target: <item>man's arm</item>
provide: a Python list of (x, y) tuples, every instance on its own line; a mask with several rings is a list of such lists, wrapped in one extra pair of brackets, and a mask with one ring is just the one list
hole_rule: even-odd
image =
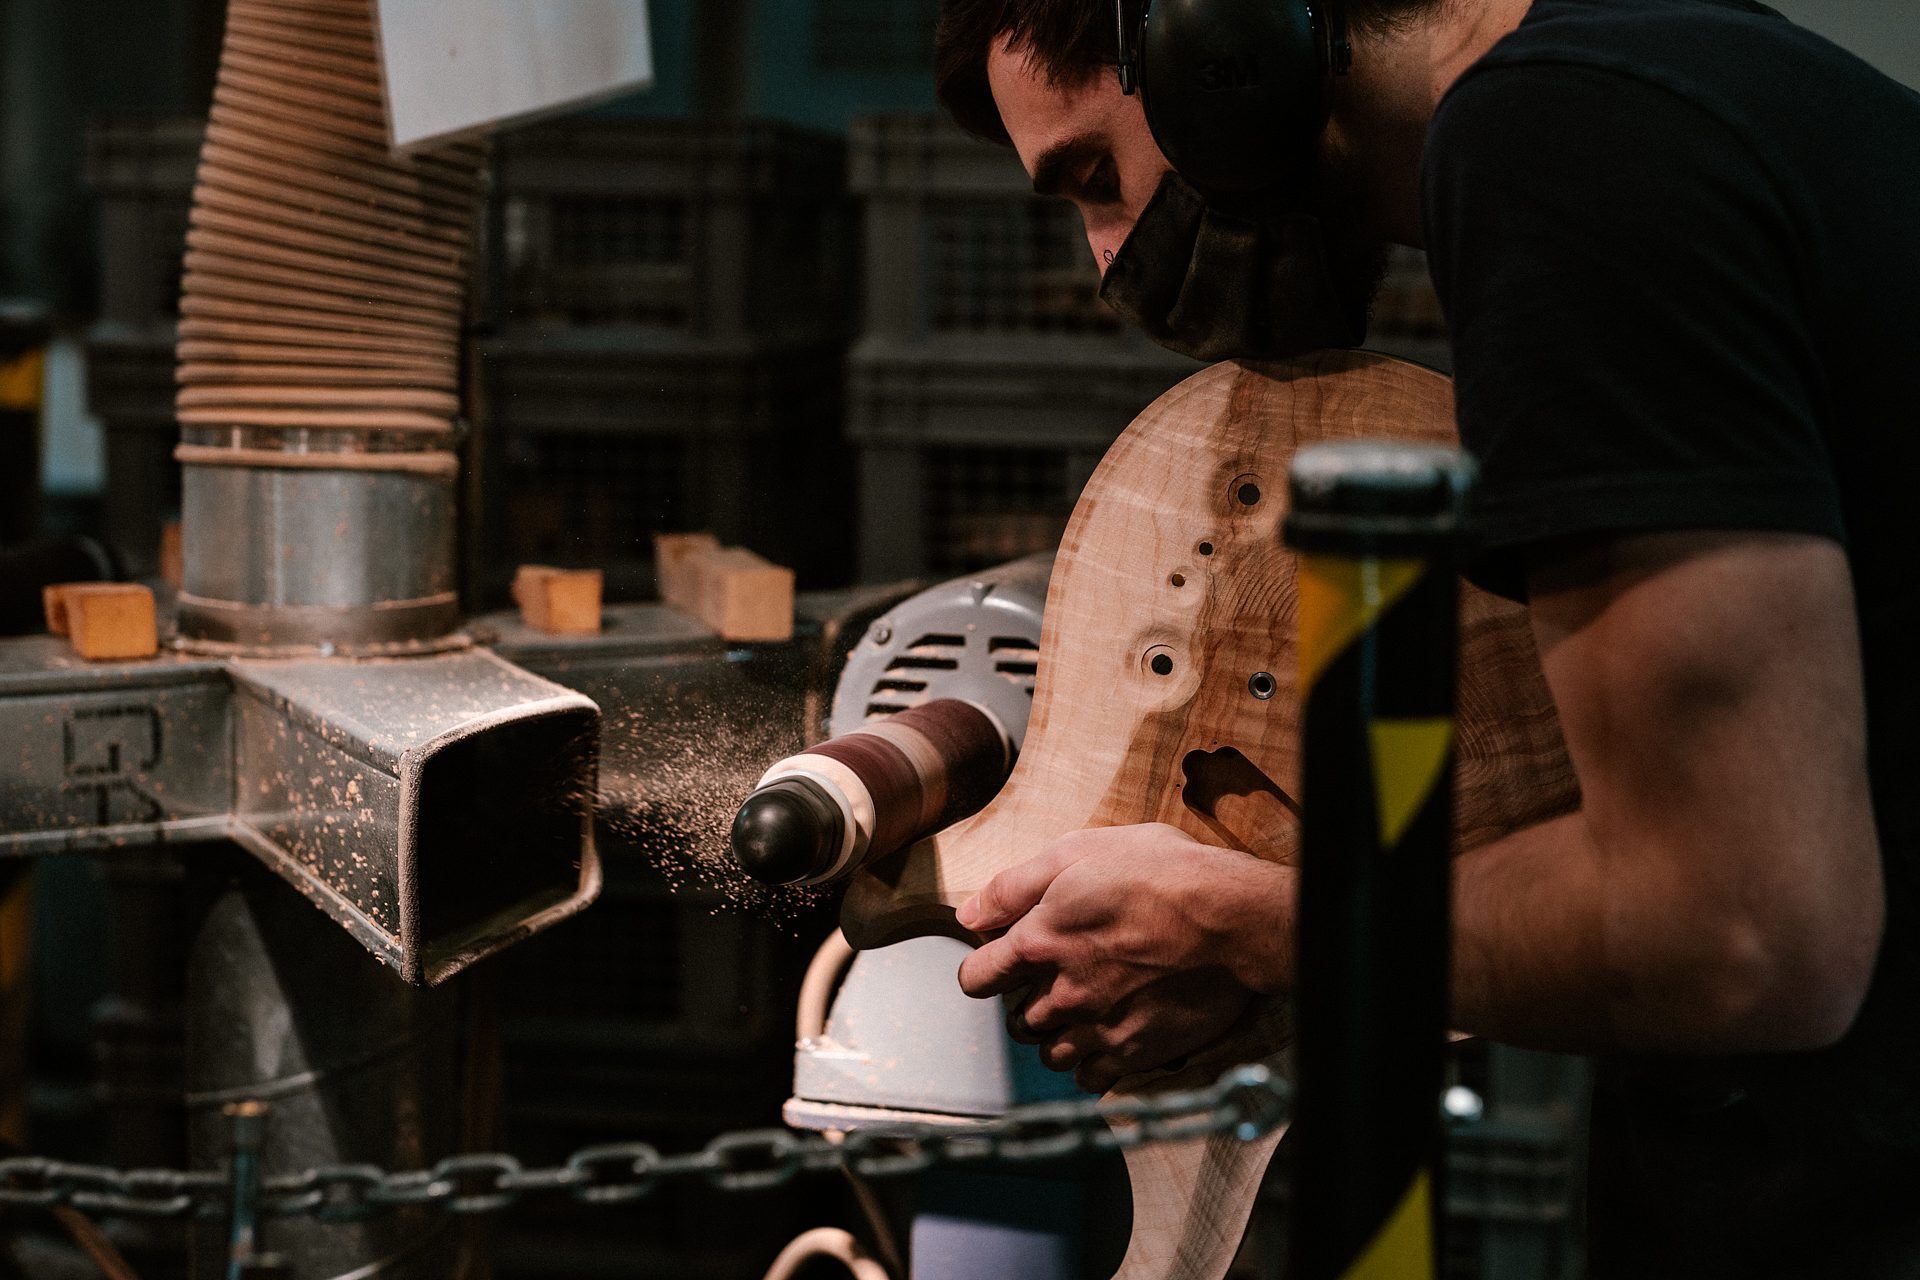
[[(1784, 1051), (1824, 1046), (1843, 1034), (1864, 996), (1880, 941), (1883, 911), (1881, 873), (1866, 776), (1864, 712), (1850, 573), (1837, 543), (1797, 534), (1665, 533), (1610, 539), (1531, 575), (1532, 607), (1544, 662), (1583, 792), (1582, 809), (1463, 855), (1455, 862), (1454, 1021), (1463, 1029), (1531, 1046), (1579, 1051)], [(1081, 831), (995, 879), (959, 913), (966, 926), (1006, 933), (967, 958), (960, 981), (976, 997), (1036, 987), (1023, 1021), (1052, 1067), (1078, 1066), (1089, 1088), (1198, 1047), (1249, 992), (1278, 992), (1291, 986), (1295, 878), (1289, 870), (1198, 844), (1171, 827), (1131, 827)], [(1191, 975), (1210, 973), (1221, 1006), (1196, 1019)]]
[(1612, 539), (1531, 574), (1529, 595), (1544, 664), (1583, 791), (1582, 810), (1462, 856), (1456, 870), (1454, 1020), (1465, 1029), (1520, 1043), (1569, 1049), (1727, 1052), (1809, 1049), (1831, 1043), (1847, 1029), (1866, 991), (1882, 932), (1881, 869), (1867, 783), (1864, 708), (1850, 573), (1837, 543), (1804, 535), (1687, 533)]

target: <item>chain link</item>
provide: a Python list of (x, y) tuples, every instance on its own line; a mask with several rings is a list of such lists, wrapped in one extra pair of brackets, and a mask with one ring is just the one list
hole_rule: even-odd
[[(308, 1217), (325, 1222), (360, 1221), (419, 1206), (462, 1215), (498, 1214), (529, 1196), (563, 1194), (588, 1205), (620, 1205), (643, 1199), (668, 1183), (702, 1183), (723, 1192), (750, 1192), (783, 1186), (803, 1175), (842, 1167), (868, 1178), (899, 1177), (950, 1163), (1055, 1161), (1091, 1150), (1109, 1150), (1222, 1135), (1249, 1142), (1277, 1128), (1290, 1112), (1290, 1090), (1267, 1068), (1258, 1064), (1234, 1068), (1208, 1088), (1104, 1101), (1097, 1099), (1028, 1105), (981, 1123), (942, 1125), (903, 1123), (853, 1130), (839, 1140), (777, 1128), (723, 1133), (696, 1151), (666, 1156), (646, 1142), (598, 1145), (580, 1149), (555, 1168), (527, 1168), (505, 1153), (468, 1153), (445, 1158), (428, 1169), (391, 1172), (369, 1164), (326, 1165), (263, 1179), (261, 1213), (264, 1217)], [(155, 1218), (224, 1217), (232, 1192), (225, 1172), (110, 1168), (23, 1156), (0, 1159), (0, 1211), (44, 1209), (66, 1204), (93, 1215)]]

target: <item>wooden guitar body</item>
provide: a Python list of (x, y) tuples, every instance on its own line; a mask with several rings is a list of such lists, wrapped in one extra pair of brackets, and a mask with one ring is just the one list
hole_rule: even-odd
[[(1282, 365), (1214, 365), (1167, 392), (1121, 435), (1087, 484), (1063, 539), (1048, 593), (1033, 711), (1022, 755), (1005, 787), (982, 812), (859, 874), (843, 906), (843, 929), (855, 947), (870, 948), (930, 933), (981, 941), (956, 924), (951, 911), (998, 872), (1038, 854), (1052, 839), (1082, 828), (1155, 822), (1171, 824), (1202, 840), (1280, 862), (1292, 861), (1298, 842), (1299, 717), (1295, 647), (1295, 557), (1281, 543), (1290, 459), (1302, 444), (1363, 437), (1450, 443), (1454, 441), (1452, 383), (1434, 372), (1366, 352), (1330, 352)], [(1456, 849), (1469, 848), (1573, 807), (1577, 793), (1524, 611), (1468, 587), (1463, 598), (1457, 748)], [(1219, 1280), (1233, 1258), (1278, 1134), (1251, 1144), (1225, 1138), (1149, 1146), (1127, 1153), (1134, 1203), (1133, 1237), (1119, 1276), (1129, 1280)], [(1231, 1064), (1274, 1056), (1288, 1040), (1284, 1000), (1260, 1003), (1224, 1041), (1178, 1066), (1124, 1080), (1120, 1093), (1208, 1084)]]

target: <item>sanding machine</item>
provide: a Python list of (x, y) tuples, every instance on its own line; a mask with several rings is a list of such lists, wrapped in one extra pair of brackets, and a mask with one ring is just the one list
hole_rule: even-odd
[[(770, 884), (830, 883), (982, 808), (1004, 783), (1025, 737), (1032, 701), (1051, 554), (1023, 559), (926, 589), (875, 619), (851, 652), (833, 693), (827, 740), (772, 765), (742, 806), (733, 828), (733, 852), (745, 871)], [(816, 957), (803, 986), (797, 1022), (794, 1089), (783, 1115), (796, 1128), (840, 1132), (929, 1124), (961, 1127), (1000, 1115), (1014, 1105), (1078, 1097), (1071, 1077), (1046, 1070), (1033, 1049), (1008, 1037), (1002, 1001), (968, 999), (953, 978), (969, 947), (953, 938), (927, 937), (856, 954), (836, 932)], [(963, 1280), (1016, 1275), (1037, 1280), (1080, 1275), (1084, 1187), (1076, 1180), (948, 1171), (919, 1187), (910, 1250), (913, 1280)]]

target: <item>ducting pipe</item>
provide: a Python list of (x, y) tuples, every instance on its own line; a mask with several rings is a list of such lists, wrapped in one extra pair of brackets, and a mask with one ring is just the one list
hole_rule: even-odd
[(184, 585), (178, 601), (182, 643), (201, 652), (407, 653), (439, 648), (457, 625), (454, 565), (455, 425), (460, 329), (484, 152), (462, 144), (400, 157), (391, 150), (370, 0), (231, 0), (217, 83), (194, 191), (180, 309), (177, 412), (182, 428)]

